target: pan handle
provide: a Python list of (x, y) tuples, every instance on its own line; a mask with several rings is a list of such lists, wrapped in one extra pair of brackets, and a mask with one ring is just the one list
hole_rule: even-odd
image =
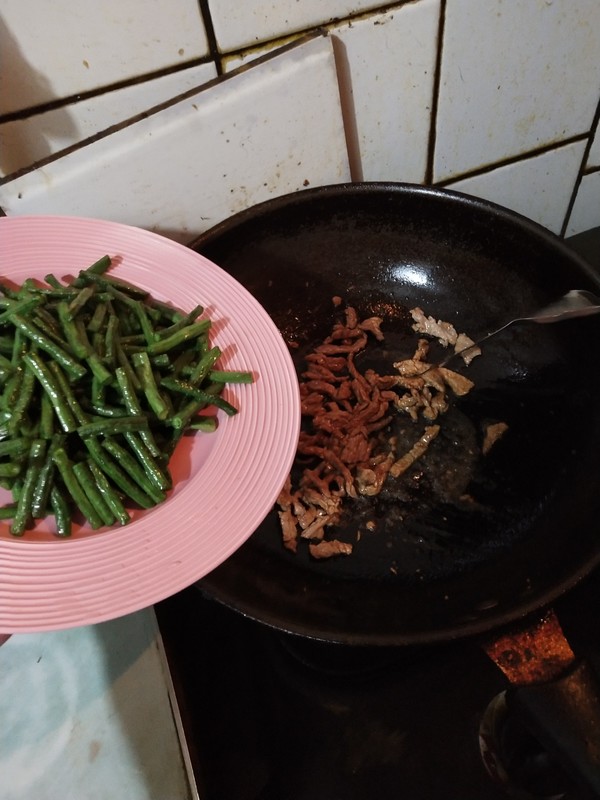
[(585, 660), (577, 659), (570, 668), (558, 678), (544, 683), (515, 687), (507, 692), (507, 705), (510, 712), (516, 714), (529, 731), (546, 751), (558, 762), (586, 798), (600, 798), (600, 684), (594, 671)]

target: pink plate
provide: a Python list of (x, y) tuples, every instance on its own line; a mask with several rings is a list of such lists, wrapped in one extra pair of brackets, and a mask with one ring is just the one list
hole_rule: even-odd
[(212, 322), (211, 341), (222, 349), (221, 368), (253, 371), (254, 384), (229, 386), (225, 396), (240, 409), (235, 417), (220, 416), (216, 433), (199, 433), (180, 444), (171, 462), (175, 485), (166, 502), (149, 511), (137, 514), (128, 525), (91, 531), (82, 526), (68, 540), (55, 537), (47, 521), (21, 538), (11, 536), (7, 522), (0, 521), (0, 633), (52, 630), (99, 622), (144, 608), (182, 589), (208, 574), (245, 542), (270, 511), (289, 472), (295, 453), (301, 420), (297, 377), (287, 347), (272, 320), (250, 293), (222, 269), (195, 252), (161, 236), (134, 227), (106, 221), (71, 217), (36, 216), (0, 218), (0, 276), (16, 283), (54, 273), (60, 280), (76, 273), (107, 253), (115, 260), (111, 273), (144, 287), (157, 299), (167, 300), (186, 311), (201, 303)]

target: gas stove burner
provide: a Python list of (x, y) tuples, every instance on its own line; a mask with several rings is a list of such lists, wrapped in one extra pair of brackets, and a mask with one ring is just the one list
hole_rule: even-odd
[(502, 692), (491, 700), (482, 718), (479, 731), (479, 742), (482, 759), (489, 774), (504, 790), (507, 796), (521, 800), (577, 800), (577, 795), (572, 793), (572, 784), (561, 768), (509, 710), (506, 698), (506, 692)]

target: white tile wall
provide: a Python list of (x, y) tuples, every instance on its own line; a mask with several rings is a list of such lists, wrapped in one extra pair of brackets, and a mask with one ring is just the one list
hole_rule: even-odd
[(2, 0), (0, 20), (0, 38), (4, 63), (11, 66), (0, 71), (0, 111), (5, 113), (90, 90), (165, 68), (185, 63), (207, 54), (207, 40), (197, 0), (177, 0), (170, 2), (139, 0), (54, 0), (46, 3), (39, 0)]
[[(440, 7), (440, 0), (422, 0), (418, 3), (408, 3), (385, 13), (376, 13), (339, 24), (328, 25), (328, 30), (333, 39), (353, 180), (395, 180), (419, 183), (425, 181), (428, 153)], [(279, 43), (267, 43), (225, 58), (225, 70), (232, 70), (276, 48)], [(249, 13), (248, 7), (235, 5), (239, 16)]]
[[(151, 136), (166, 143), (165, 123), (178, 131), (176, 170), (169, 175), (165, 158), (145, 165), (144, 182), (170, 184), (173, 196), (181, 160), (195, 156), (222, 122), (227, 126), (229, 110), (247, 105), (253, 81), (259, 98), (266, 91), (263, 67), (250, 62), (315, 26), (326, 26), (333, 41), (338, 89), (333, 91), (331, 58), (311, 71), (310, 87), (299, 70), (289, 72), (287, 82), (268, 81), (268, 102), (275, 108), (274, 92), (280, 91), (282, 114), (269, 113), (278, 124), (251, 124), (253, 147), (260, 148), (255, 175), (243, 153), (241, 134), (230, 139), (239, 149), (232, 159), (217, 147), (217, 160), (227, 157), (228, 169), (206, 165), (212, 183), (201, 199), (205, 224), (271, 194), (304, 187), (301, 168), (292, 176), (290, 166), (297, 140), (312, 157), (311, 185), (344, 178), (444, 183), (459, 180), (499, 202), (525, 211), (561, 231), (568, 221), (559, 217), (571, 205), (566, 199), (581, 183), (574, 163), (578, 140), (586, 145), (600, 96), (600, 3), (596, 0), (445, 0), (400, 0), (386, 4), (371, 0), (283, 1), (185, 0), (119, 0), (40, 3), (36, 0), (3, 0), (0, 27), (0, 48), (12, 69), (0, 69), (0, 173), (5, 175), (0, 200), (6, 213), (23, 213), (26, 208), (84, 210), (98, 216), (106, 214), (105, 199), (74, 195), (66, 175), (83, 174), (105, 186), (129, 187), (127, 208), (111, 207), (110, 213), (148, 223), (147, 194), (136, 177), (145, 156), (157, 153), (146, 141)], [(114, 133), (112, 142), (41, 168), (23, 184), (10, 174), (16, 169), (35, 171), (35, 163), (161, 100), (244, 64), (249, 77), (228, 82), (217, 94), (202, 93), (202, 130), (193, 124), (185, 103), (169, 114), (153, 116), (146, 126), (137, 122), (133, 134)], [(196, 195), (192, 195), (194, 207), (181, 214), (181, 203), (156, 205), (150, 224), (180, 235), (198, 212)], [(131, 79), (131, 85), (73, 103), (73, 95)], [(580, 220), (594, 180), (585, 175), (574, 211)], [(210, 15), (220, 53), (210, 52), (202, 14)], [(109, 150), (138, 154), (122, 159), (122, 178), (110, 166)], [(325, 145), (322, 157), (315, 158), (320, 132), (310, 105), (319, 110)], [(586, 170), (600, 168), (600, 140), (597, 136)], [(262, 156), (271, 151), (287, 169), (269, 169)], [(439, 87), (436, 74), (439, 23), (443, 23)], [(535, 187), (553, 185), (559, 189), (553, 201)], [(600, 208), (590, 207), (584, 217), (600, 225)], [(70, 102), (52, 110), (35, 107), (63, 98)], [(289, 98), (301, 98), (303, 113), (292, 113)], [(12, 111), (33, 108), (18, 119), (5, 116)], [(339, 136), (340, 100), (342, 104), (344, 137)], [(158, 77), (155, 73), (181, 67), (174, 75)], [(335, 129), (335, 154), (330, 155), (331, 131)], [(266, 186), (258, 187), (258, 174), (267, 175)], [(540, 172), (544, 164), (553, 165), (547, 175)], [(134, 85), (150, 74), (157, 79)], [(27, 199), (17, 197), (25, 184)]]
[(424, 0), (420, 3), (405, 5), (388, 13), (375, 15), (331, 29), (331, 33), (337, 45), (336, 52), (343, 101), (345, 106), (350, 145), (356, 150), (350, 154), (357, 165), (354, 178), (366, 180), (395, 180), (421, 183), (425, 180), (432, 109), (440, 0)]
[(442, 180), (589, 131), (598, 101), (600, 82), (600, 4), (595, 0), (528, 0), (520, 3), (500, 0), (447, 0), (437, 127), (434, 180)]
[(585, 142), (576, 142), (528, 159), (510, 164), (472, 178), (450, 183), (448, 187), (498, 203), (526, 216), (559, 234), (570, 202), (572, 191), (583, 156), (585, 146)]
[(0, 184), (0, 204), (8, 214), (47, 213), (92, 216), (114, 220), (158, 231), (179, 241), (187, 241), (233, 213), (269, 197), (315, 185), (346, 181), (350, 178), (331, 38), (319, 36), (202, 90), (124, 128), (12, 180)]
[(306, 0), (289, 2), (257, 0), (209, 0), (211, 15), (219, 49), (223, 52), (249, 47), (265, 40), (283, 37), (293, 32), (327, 23), (383, 4), (374, 0), (327, 0), (327, 4), (319, 0)]
[(216, 76), (215, 64), (211, 62), (79, 101), (66, 106), (0, 125), (0, 176), (5, 176), (87, 138), (109, 127), (125, 120), (196, 86), (200, 86)]

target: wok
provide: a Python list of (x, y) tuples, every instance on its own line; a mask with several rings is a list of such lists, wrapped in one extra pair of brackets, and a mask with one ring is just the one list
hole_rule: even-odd
[[(282, 548), (278, 517), (273, 511), (243, 547), (198, 584), (204, 592), (241, 613), (280, 630), (325, 641), (359, 645), (411, 645), (446, 641), (502, 626), (552, 602), (596, 566), (600, 558), (600, 491), (600, 371), (594, 368), (600, 344), (600, 317), (592, 317), (551, 325), (516, 324), (491, 340), (467, 371), (476, 389), (453, 404), (458, 442), (467, 441), (488, 419), (507, 421), (510, 429), (489, 455), (476, 464), (466, 490), (480, 501), (477, 509), (425, 493), (402, 524), (386, 507), (384, 531), (360, 539), (351, 557), (315, 562), (302, 553), (294, 555)], [(302, 354), (329, 333), (334, 314), (331, 296), (339, 295), (362, 314), (381, 314), (388, 347), (395, 354), (406, 309), (417, 305), (475, 338), (576, 288), (600, 291), (600, 281), (591, 268), (550, 231), (497, 205), (450, 191), (403, 184), (364, 183), (321, 187), (270, 200), (235, 215), (200, 236), (191, 246), (230, 272), (259, 299), (290, 343), (300, 370)]]
[[(515, 324), (485, 344), (484, 354), (467, 368), (476, 388), (452, 403), (440, 433), (414, 471), (410, 491), (367, 509), (377, 520), (376, 532), (360, 537), (351, 556), (315, 562), (304, 552), (293, 554), (283, 548), (275, 509), (243, 547), (197, 585), (202, 592), (247, 616), (289, 634), (350, 646), (425, 645), (483, 633), (482, 645), (515, 687), (508, 695), (512, 711), (591, 798), (600, 795), (600, 696), (597, 679), (586, 662), (575, 658), (548, 606), (598, 565), (600, 558), (600, 491), (600, 371), (596, 369), (600, 338), (600, 317), (589, 317), (553, 325)], [(191, 246), (230, 272), (259, 299), (291, 346), (299, 373), (305, 353), (328, 336), (336, 313), (331, 299), (336, 294), (363, 315), (383, 316), (384, 344), (372, 352), (370, 365), (384, 371), (395, 360), (406, 356), (408, 309), (416, 306), (476, 338), (553, 301), (572, 288), (600, 291), (600, 278), (557, 237), (529, 220), (491, 203), (450, 191), (403, 184), (364, 183), (323, 187), (277, 198), (243, 211), (206, 232)], [(465, 457), (465, 453), (478, 452), (483, 428), (492, 421), (506, 421), (509, 430), (486, 457)], [(353, 540), (363, 519), (359, 510), (337, 537)]]

